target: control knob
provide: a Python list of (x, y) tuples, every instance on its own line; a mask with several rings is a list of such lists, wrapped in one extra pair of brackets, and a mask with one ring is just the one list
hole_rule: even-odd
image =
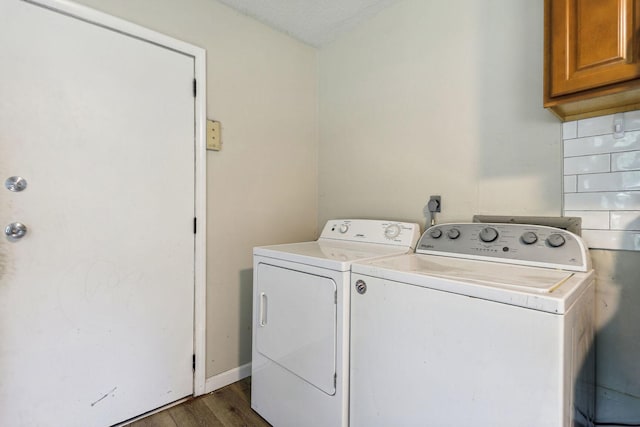
[(460, 235), (460, 231), (458, 229), (454, 228), (453, 228), (447, 231), (447, 237), (453, 240), (457, 239)]
[(521, 237), (521, 240), (524, 244), (529, 245), (536, 243), (538, 239), (537, 235), (533, 232), (532, 231), (528, 231), (524, 233), (523, 233)]
[(550, 246), (555, 248), (556, 247), (560, 247), (564, 245), (565, 243), (565, 239), (561, 234), (557, 233), (552, 233), (554, 234), (549, 235), (546, 240), (549, 245)]
[(339, 228), (339, 232), (343, 234), (347, 232), (349, 228), (349, 225), (347, 224), (341, 224)]
[(432, 238), (437, 239), (441, 237), (442, 235), (442, 231), (438, 228), (432, 229), (429, 233)]
[(498, 233), (496, 229), (492, 227), (485, 227), (480, 231), (479, 236), (482, 241), (486, 243), (492, 242), (496, 240), (498, 237)]
[(389, 239), (393, 239), (397, 237), (400, 234), (401, 230), (400, 226), (397, 224), (393, 224), (386, 227), (384, 233), (385, 237)]

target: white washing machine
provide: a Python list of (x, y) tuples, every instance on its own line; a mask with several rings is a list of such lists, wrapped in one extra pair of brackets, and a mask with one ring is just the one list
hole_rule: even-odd
[(418, 224), (368, 220), (332, 220), (327, 223), (317, 241), (254, 248), (254, 278), (252, 376), (251, 407), (275, 427), (339, 427), (348, 425), (349, 307), (349, 289), (350, 269), (352, 262), (409, 253), (413, 251), (420, 234)]
[(447, 224), (431, 227), (420, 239), (416, 253), (369, 262), (359, 262), (352, 265), (351, 312), (350, 427), (375, 426), (571, 427), (592, 425), (594, 402), (594, 277), (587, 248), (579, 237), (563, 230), (543, 226), (504, 224)]

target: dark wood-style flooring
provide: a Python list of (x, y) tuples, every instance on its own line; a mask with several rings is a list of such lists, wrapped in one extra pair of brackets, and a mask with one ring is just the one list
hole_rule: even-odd
[(212, 393), (197, 397), (186, 402), (122, 427), (271, 427), (268, 423), (252, 410), (250, 404), (251, 379), (249, 377), (227, 386)]

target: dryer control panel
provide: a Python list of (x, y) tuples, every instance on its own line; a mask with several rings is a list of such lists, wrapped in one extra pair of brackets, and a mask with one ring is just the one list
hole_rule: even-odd
[(372, 244), (382, 244), (415, 248), (420, 234), (419, 224), (382, 220), (348, 219), (339, 219), (335, 220), (329, 220), (326, 224), (320, 236), (319, 240), (326, 239), (339, 240), (351, 242), (360, 242)]
[(551, 268), (557, 268), (574, 271), (587, 271), (591, 268), (589, 255), (586, 246), (580, 237), (568, 231), (546, 226), (519, 224), (478, 223), (457, 223), (453, 224), (440, 224), (427, 229), (419, 240), (415, 253), (454, 257)]

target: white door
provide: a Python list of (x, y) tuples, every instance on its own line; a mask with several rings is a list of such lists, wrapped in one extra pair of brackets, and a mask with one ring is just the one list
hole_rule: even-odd
[[(22, 1), (2, 0), (0, 6), (0, 229), (16, 221), (27, 226), (26, 236), (16, 240), (0, 235), (0, 426), (109, 426), (193, 393), (194, 219), (194, 58), (131, 36)], [(22, 192), (10, 192), (3, 184), (11, 176), (22, 176), (28, 184)]]

